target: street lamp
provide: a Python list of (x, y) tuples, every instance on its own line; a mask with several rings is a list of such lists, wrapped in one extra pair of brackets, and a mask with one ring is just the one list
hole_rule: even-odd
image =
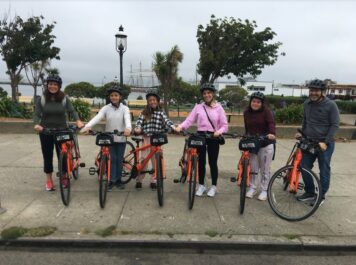
[(120, 24), (119, 31), (115, 36), (116, 40), (116, 51), (119, 53), (120, 57), (120, 86), (122, 89), (123, 83), (123, 70), (122, 61), (123, 53), (126, 51), (127, 47), (127, 36), (124, 32), (124, 28)]

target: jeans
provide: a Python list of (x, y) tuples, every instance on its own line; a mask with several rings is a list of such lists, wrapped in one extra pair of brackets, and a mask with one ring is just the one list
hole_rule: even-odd
[[(320, 152), (316, 155), (308, 153), (303, 153), (301, 164), (302, 168), (303, 167), (311, 170), (316, 159), (318, 159), (319, 168), (320, 172), (320, 179), (322, 190), (322, 196), (324, 197), (327, 192), (329, 188), (330, 182), (330, 164), (332, 155), (334, 151), (335, 146), (335, 142), (330, 142), (325, 152)], [(314, 193), (314, 185), (310, 177), (309, 178), (303, 174), (303, 180), (305, 184), (305, 193)]]
[(115, 142), (110, 148), (111, 164), (110, 162), (111, 171), (111, 175), (110, 177), (112, 182), (115, 183), (117, 182), (120, 183), (121, 179), (123, 163), (123, 158), (125, 150), (126, 144), (127, 143), (121, 143)]

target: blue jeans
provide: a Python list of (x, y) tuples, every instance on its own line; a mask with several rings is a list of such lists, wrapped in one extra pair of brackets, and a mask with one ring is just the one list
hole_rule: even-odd
[(126, 143), (121, 143), (115, 142), (111, 147), (110, 145), (111, 167), (111, 180), (113, 183), (118, 182), (118, 184), (121, 180), (123, 161), (124, 152), (125, 152)]
[[(319, 168), (320, 172), (320, 179), (322, 190), (322, 196), (324, 197), (327, 192), (329, 188), (330, 182), (330, 164), (332, 155), (334, 151), (335, 146), (335, 142), (330, 142), (325, 152), (320, 152), (316, 155), (308, 153), (303, 153), (301, 164), (302, 167), (306, 168), (311, 170), (316, 159), (318, 159)], [(310, 193), (314, 193), (314, 185), (310, 177), (308, 177), (303, 174), (303, 180), (305, 184), (305, 192)]]

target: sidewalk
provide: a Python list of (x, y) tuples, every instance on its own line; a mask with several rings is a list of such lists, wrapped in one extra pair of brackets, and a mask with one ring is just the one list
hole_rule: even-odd
[[(0, 134), (0, 184), (0, 193), (1, 205), (8, 210), (0, 216), (0, 231), (13, 226), (33, 227), (52, 226), (58, 230), (44, 240), (72, 240), (76, 242), (89, 242), (94, 239), (105, 242), (118, 242), (123, 240), (161, 242), (193, 242), (202, 241), (207, 242), (290, 245), (295, 246), (356, 246), (356, 195), (355, 174), (352, 168), (356, 160), (356, 142), (337, 143), (332, 163), (333, 171), (330, 190), (322, 207), (311, 217), (305, 221), (292, 223), (283, 220), (276, 216), (267, 202), (261, 202), (256, 199), (248, 200), (243, 217), (238, 213), (239, 191), (235, 183), (230, 183), (230, 177), (236, 174), (236, 167), (239, 154), (236, 140), (227, 139), (225, 145), (220, 148), (218, 193), (215, 198), (201, 197), (196, 199), (193, 210), (187, 210), (187, 186), (173, 183), (173, 179), (179, 177), (180, 173), (178, 162), (183, 146), (183, 137), (169, 136), (169, 144), (164, 147), (167, 176), (165, 183), (165, 198), (163, 207), (158, 207), (157, 194), (149, 189), (149, 179), (147, 175), (141, 191), (135, 190), (133, 182), (128, 183), (125, 190), (114, 189), (108, 196), (105, 210), (99, 207), (97, 180), (95, 176), (90, 176), (87, 169), (93, 165), (98, 148), (95, 144), (95, 137), (79, 136), (82, 157), (82, 161), (86, 163), (86, 168), (80, 168), (80, 179), (73, 182), (69, 207), (63, 207), (58, 189), (54, 192), (44, 192), (45, 179), (42, 169), (42, 158), (38, 136), (34, 134)], [(272, 163), (272, 173), (283, 165), (294, 143), (293, 140), (278, 140), (276, 160)], [(106, 228), (112, 225), (116, 228), (114, 235), (104, 238), (94, 234), (97, 230)], [(211, 184), (209, 176), (207, 183)]]

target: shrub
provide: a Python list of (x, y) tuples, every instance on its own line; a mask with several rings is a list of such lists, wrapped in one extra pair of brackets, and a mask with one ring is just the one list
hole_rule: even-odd
[(0, 99), (0, 116), (7, 117), (22, 118), (24, 118), (28, 119), (32, 117), (32, 110), (28, 108), (25, 104), (18, 103), (16, 102), (12, 102), (11, 99), (7, 98), (8, 97), (4, 97)]
[(356, 102), (346, 101), (335, 101), (340, 111), (340, 113), (355, 114), (356, 114)]
[[(73, 101), (73, 106), (75, 110), (76, 110), (78, 114), (80, 119), (83, 121), (87, 121), (90, 119), (91, 115), (91, 111), (90, 104), (87, 102), (79, 99), (75, 99), (77, 100)], [(73, 120), (73, 117), (70, 117), (70, 120)]]
[(285, 108), (276, 110), (276, 114), (275, 116), (276, 122), (286, 124), (301, 124), (303, 117), (303, 105), (299, 104), (294, 104), (290, 105)]
[(277, 109), (281, 107), (280, 103), (282, 99), (283, 100), (285, 101), (287, 106), (289, 106), (293, 104), (303, 104), (303, 103), (306, 99), (306, 97), (301, 97), (285, 96), (285, 97), (273, 95), (267, 95), (266, 98), (269, 104), (274, 106)]

